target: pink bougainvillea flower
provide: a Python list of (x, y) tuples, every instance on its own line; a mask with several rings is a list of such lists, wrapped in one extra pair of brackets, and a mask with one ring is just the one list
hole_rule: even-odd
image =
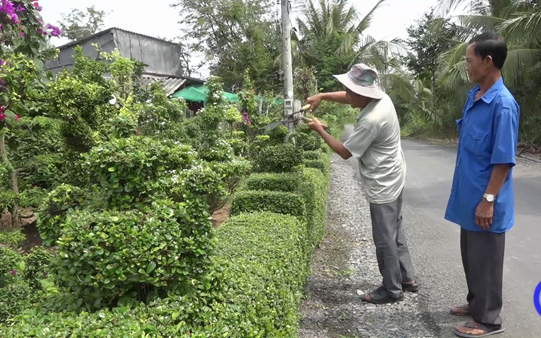
[(21, 116), (17, 114), (15, 117), (15, 121), (19, 121), (20, 117)]

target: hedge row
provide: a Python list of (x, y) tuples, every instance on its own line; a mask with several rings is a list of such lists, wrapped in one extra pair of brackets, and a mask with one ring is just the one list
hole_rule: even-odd
[[(0, 330), (0, 336), (19, 337), (135, 337), (159, 336), (186, 337), (293, 337), (297, 334), (299, 319), (298, 309), (307, 275), (311, 253), (324, 234), (325, 222), (325, 207), (328, 189), (328, 155), (320, 150), (307, 152), (306, 158), (299, 157), (307, 168), (284, 174), (254, 174), (246, 180), (246, 190), (238, 192), (234, 198), (232, 209), (233, 216), (215, 232), (215, 249), (210, 256), (211, 267), (206, 273), (190, 280), (191, 292), (185, 292), (132, 307), (116, 307), (111, 310), (103, 309), (93, 313), (55, 312), (40, 306), (28, 310)], [(75, 211), (68, 219), (65, 230), (59, 241), (59, 249), (69, 255), (96, 255), (97, 259), (94, 266), (73, 266), (83, 280), (90, 277), (88, 286), (97, 290), (106, 288), (105, 271), (112, 280), (129, 271), (114, 271), (108, 268), (109, 258), (101, 254), (99, 248), (104, 245), (116, 247), (114, 217), (96, 218), (90, 222), (84, 212)], [(134, 283), (159, 285), (164, 281), (161, 276), (159, 259), (160, 253), (145, 252), (143, 244), (134, 243), (143, 260), (137, 261), (131, 256), (126, 258), (144, 272), (140, 274), (146, 279)], [(168, 217), (191, 217), (182, 213), (177, 215), (153, 212), (162, 216), (152, 220), (159, 229), (167, 229)], [(147, 217), (127, 211), (114, 211), (119, 222), (132, 222), (136, 217)], [(87, 243), (91, 250), (78, 252), (81, 248), (68, 246), (67, 236), (78, 237), (76, 243)], [(287, 166), (292, 168), (298, 164), (295, 150), (289, 148), (290, 157)], [(167, 243), (167, 234), (158, 231), (155, 241)], [(65, 276), (59, 273), (60, 280), (68, 281), (69, 266), (65, 266)], [(91, 229), (110, 237), (94, 238)], [(281, 152), (277, 147), (268, 153), (278, 156)], [(130, 228), (118, 236), (130, 237)], [(105, 300), (110, 301), (119, 295), (111, 294)], [(173, 256), (178, 256), (177, 249), (172, 247)], [(103, 274), (98, 273), (102, 266), (105, 270)], [(112, 224), (107, 223), (105, 218), (112, 219)], [(127, 288), (125, 292), (129, 293), (135, 289)], [(194, 276), (191, 271), (186, 277)], [(85, 227), (89, 222), (95, 225)], [(145, 228), (137, 229), (146, 233)]]
[(17, 318), (17, 325), (0, 328), (0, 336), (19, 337), (138, 337), (146, 336), (191, 337), (293, 337), (297, 334), (299, 320), (298, 309), (301, 300), (303, 287), (308, 272), (304, 247), (307, 243), (304, 222), (293, 216), (270, 213), (252, 213), (232, 217), (216, 231), (216, 249), (212, 256), (214, 271), (202, 281), (194, 281), (196, 287), (202, 290), (197, 296), (185, 296), (155, 301), (147, 306), (142, 304), (134, 308), (118, 307), (112, 310), (101, 310), (95, 313), (49, 312), (43, 309), (28, 310)]
[(236, 194), (233, 200), (231, 210), (231, 215), (238, 215), (241, 213), (265, 211), (268, 211), (276, 213), (287, 214), (300, 217), (304, 217), (306, 213), (305, 203), (303, 197), (294, 192), (270, 191), (241, 191)]

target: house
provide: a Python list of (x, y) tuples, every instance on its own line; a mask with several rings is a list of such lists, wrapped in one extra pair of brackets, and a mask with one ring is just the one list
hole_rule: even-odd
[(171, 42), (118, 28), (110, 28), (91, 35), (77, 41), (71, 42), (59, 47), (60, 51), (59, 56), (56, 60), (46, 61), (46, 67), (54, 73), (58, 73), (66, 67), (69, 71), (73, 66), (73, 57), (76, 46), (81, 46), (84, 54), (96, 59), (98, 55), (95, 45), (105, 52), (110, 53), (116, 50), (120, 51), (121, 55), (141, 62), (145, 65), (142, 78), (142, 86), (145, 87), (154, 81), (160, 81), (169, 96), (186, 87), (193, 85), (203, 85), (204, 81), (182, 75), (182, 68), (180, 60), (181, 50), (179, 45)]

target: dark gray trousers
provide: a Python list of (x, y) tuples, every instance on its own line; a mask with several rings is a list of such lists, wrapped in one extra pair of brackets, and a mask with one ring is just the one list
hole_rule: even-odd
[(383, 286), (392, 298), (398, 298), (402, 292), (402, 283), (406, 283), (414, 280), (413, 273), (413, 268), (407, 245), (402, 223), (402, 216), (401, 212), (402, 202), (402, 192), (398, 199), (392, 202), (384, 204), (374, 204), (370, 203), (373, 237), (376, 248), (376, 252), (379, 269), (383, 279)]
[(502, 323), (500, 315), (503, 304), (502, 294), (503, 282), (503, 269), (505, 245), (505, 233), (475, 232), (461, 229), (461, 254), (467, 282), (468, 290), (467, 300), (472, 314), (472, 319), (489, 327), (494, 327), (499, 328)]

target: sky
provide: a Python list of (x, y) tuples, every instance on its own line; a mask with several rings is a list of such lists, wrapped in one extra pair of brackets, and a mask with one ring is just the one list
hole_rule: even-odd
[[(62, 18), (61, 13), (68, 14), (72, 8), (82, 9), (94, 5), (96, 9), (105, 11), (109, 13), (105, 19), (104, 28), (116, 27), (151, 36), (172, 39), (178, 38), (182, 34), (179, 22), (179, 10), (170, 6), (176, 0), (68, 0), (41, 0), (40, 4), (43, 8), (42, 15), (46, 23), (57, 24)], [(437, 0), (387, 0), (374, 15), (372, 23), (367, 33), (378, 40), (390, 40), (394, 38), (407, 38), (406, 28), (411, 25), (432, 7), (437, 4)], [(376, 4), (378, 0), (353, 0), (362, 17)], [(53, 39), (53, 43), (58, 46), (68, 42), (64, 39)], [(279, 5), (275, 5), (275, 7), (269, 10), (276, 11)], [(294, 0), (294, 3), (301, 3), (303, 0)]]

